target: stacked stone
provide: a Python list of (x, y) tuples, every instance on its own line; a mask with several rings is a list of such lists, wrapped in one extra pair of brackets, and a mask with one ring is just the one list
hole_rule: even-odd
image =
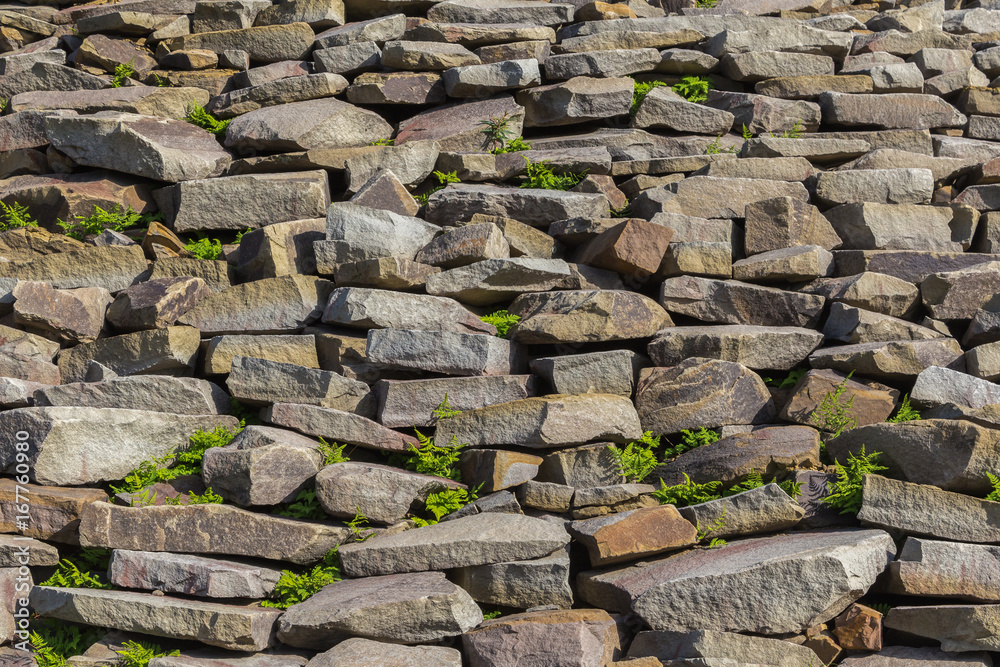
[[(1000, 504), (986, 498), (1000, 465), (1000, 5), (994, 0), (630, 0), (626, 3), (526, 0), (132, 0), (25, 2), (0, 5), (0, 194), (7, 224), (25, 214), (40, 224), (0, 232), (0, 633), (0, 665), (38, 665), (15, 636), (26, 546), (35, 583), (80, 546), (112, 549), (107, 589), (34, 585), (29, 604), (38, 616), (111, 631), (68, 663), (77, 667), (114, 666), (125, 639), (152, 641), (180, 656), (154, 658), (148, 667), (327, 667), (356, 665), (509, 667), (799, 666), (990, 665), (998, 651)], [(142, 502), (110, 488), (146, 461), (168, 459), (194, 432), (236, 427), (246, 411), (260, 418), (204, 457), (202, 472), (151, 486)], [(610, 451), (651, 434), (667, 442), (704, 427), (722, 438), (668, 459), (639, 482), (623, 475)], [(285, 610), (266, 606), (285, 570), (312, 566), (336, 548), (343, 579)], [(857, 519), (824, 505), (835, 467), (865, 452), (880, 451), (884, 475), (866, 475)], [(756, 477), (765, 484), (733, 496), (680, 508), (657, 501), (656, 490), (687, 482), (732, 486)], [(404, 469), (399, 457), (427, 445), (462, 445), (459, 481)], [(91, 216), (97, 208), (160, 216), (146, 228), (67, 237), (64, 223)], [(477, 491), (478, 499), (430, 526), (424, 503), (442, 490)], [(851, 427), (833, 438), (815, 412), (834, 394), (850, 402)], [(580, 181), (567, 190), (522, 186), (540, 163)], [(274, 512), (313, 491), (327, 519), (292, 519)], [(219, 260), (198, 259), (189, 242), (206, 236), (224, 241)], [(500, 309), (520, 318), (505, 337), (482, 318)], [(924, 413), (922, 420), (887, 423), (905, 398)], [(229, 126), (212, 133), (190, 122), (202, 109)], [(345, 444), (351, 460), (326, 464), (324, 442)], [(210, 487), (224, 504), (184, 504)], [(710, 90), (695, 98), (692, 77), (710, 78)], [(374, 528), (360, 541), (358, 515)], [(662, 84), (636, 96), (636, 82)]]

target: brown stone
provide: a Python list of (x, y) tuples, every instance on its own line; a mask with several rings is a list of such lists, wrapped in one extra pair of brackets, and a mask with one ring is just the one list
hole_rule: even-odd
[(490, 493), (520, 485), (536, 476), (543, 459), (538, 456), (497, 449), (477, 449), (464, 452), (460, 461), (461, 479), (470, 486), (481, 485), (480, 493)]
[(579, 263), (631, 275), (643, 272), (650, 274), (654, 273), (659, 269), (674, 231), (668, 227), (636, 219), (631, 219), (616, 225), (600, 234), (581, 248), (576, 256), (575, 261)]
[(790, 422), (818, 427), (822, 425), (819, 415), (813, 417), (815, 411), (823, 402), (826, 397), (836, 391), (838, 386), (843, 382), (845, 387), (841, 402), (851, 401), (851, 416), (856, 420), (855, 427), (884, 422), (893, 412), (900, 395), (898, 390), (873, 382), (862, 383), (836, 371), (820, 369), (808, 371), (798, 382), (793, 389), (790, 397), (779, 414), (780, 419)]
[(366, 72), (357, 76), (346, 92), (347, 99), (353, 104), (442, 104), (446, 97), (443, 83), (439, 74), (427, 72)]
[[(28, 492), (17, 492), (15, 479), (0, 479), (0, 533), (17, 533), (30, 537), (70, 544), (79, 544), (78, 528), (83, 511), (91, 503), (107, 500), (107, 495), (99, 489), (54, 487), (31, 485), (19, 485)], [(16, 507), (26, 502), (29, 504), (27, 528), (20, 530), (16, 523), (19, 513)]]
[(606, 611), (593, 609), (564, 610), (527, 612), (485, 621), (476, 628), (463, 635), (462, 642), (471, 667), (515, 667), (526, 664), (523, 657), (531, 656), (535, 665), (572, 665), (576, 667), (603, 667), (613, 660), (620, 646), (616, 623)]
[(213, 293), (202, 279), (194, 277), (173, 277), (149, 280), (126, 289), (119, 293), (107, 310), (107, 321), (121, 332), (131, 332), (146, 329), (154, 329), (172, 326), (178, 318), (189, 310), (202, 299)]
[(697, 543), (697, 532), (694, 525), (682, 517), (673, 505), (641, 508), (640, 509), (587, 520), (573, 522), (568, 529), (575, 539), (586, 546), (592, 567), (597, 567), (624, 562), (690, 546)]
[(882, 614), (872, 608), (859, 604), (854, 604), (835, 619), (835, 628), (834, 632), (841, 649), (879, 652), (882, 648)]
[(14, 319), (16, 323), (70, 345), (95, 341), (103, 328), (105, 311), (112, 300), (110, 293), (105, 289), (98, 287), (84, 287), (68, 290), (55, 289), (43, 282), (19, 281), (12, 292), (16, 300), (14, 307)]

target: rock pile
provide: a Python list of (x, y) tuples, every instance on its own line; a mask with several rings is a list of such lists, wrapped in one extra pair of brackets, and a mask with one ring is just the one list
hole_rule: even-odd
[(1000, 4), (995, 0), (635, 0), (616, 4), (578, 0), (11, 0), (0, 7), (0, 666), (23, 667), (676, 666), (749, 667), (991, 665), (1000, 645), (1000, 240)]

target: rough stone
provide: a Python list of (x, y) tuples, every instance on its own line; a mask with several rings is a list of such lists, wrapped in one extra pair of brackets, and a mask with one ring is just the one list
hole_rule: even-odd
[(143, 590), (158, 590), (163, 592), (214, 598), (264, 598), (272, 592), (281, 575), (280, 570), (260, 565), (180, 554), (116, 550), (112, 552), (109, 570), (109, 581), (117, 586)]

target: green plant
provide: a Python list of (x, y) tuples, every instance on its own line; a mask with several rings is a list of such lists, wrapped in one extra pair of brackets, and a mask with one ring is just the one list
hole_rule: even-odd
[(458, 510), (478, 498), (480, 485), (470, 490), (447, 488), (437, 492), (429, 494), (425, 502), (425, 509), (435, 516), (434, 522), (436, 523), (449, 514)]
[(722, 514), (713, 521), (708, 528), (704, 529), (700, 528), (700, 522), (696, 520), (696, 536), (698, 541), (702, 541), (710, 534), (724, 527), (726, 514), (728, 508), (724, 507)]
[(438, 420), (447, 419), (461, 414), (461, 410), (456, 410), (450, 405), (449, 400), (448, 393), (446, 392), (445, 396), (441, 403), (432, 411), (432, 415)]
[(711, 86), (711, 79), (708, 77), (692, 76), (685, 76), (677, 83), (672, 86), (672, 90), (686, 99), (691, 102), (698, 103), (706, 101), (709, 90)]
[(722, 134), (718, 134), (715, 139), (706, 146), (705, 150), (705, 154), (719, 154), (726, 153), (735, 154), (740, 150), (736, 147), (732, 146), (723, 149), (721, 142), (721, 138)]
[(38, 222), (30, 217), (27, 206), (21, 205), (16, 202), (9, 205), (0, 200), (0, 209), (2, 209), (2, 221), (0, 221), (0, 231), (6, 231), (17, 228), (32, 227), (38, 227)]
[(645, 98), (654, 88), (669, 85), (664, 81), (654, 80), (642, 82), (635, 80), (634, 85), (632, 104), (630, 108), (630, 115), (634, 116), (637, 112), (641, 104)]
[(524, 188), (559, 190), (569, 190), (578, 184), (585, 178), (587, 172), (581, 173), (566, 172), (558, 174), (554, 173), (547, 159), (533, 164), (529, 158), (525, 157), (526, 167), (526, 180), (519, 187)]
[(845, 400), (844, 395), (848, 390), (847, 384), (853, 374), (852, 370), (835, 388), (832, 392), (827, 392), (820, 404), (810, 415), (810, 421), (821, 430), (831, 434), (831, 438), (835, 438), (841, 435), (843, 431), (857, 427), (857, 419), (853, 412), (854, 394)]
[(662, 487), (651, 494), (662, 504), (672, 504), (678, 507), (692, 505), (719, 499), (721, 496), (718, 492), (723, 482), (714, 481), (701, 484), (692, 481), (686, 473), (682, 473), (685, 478), (685, 482), (673, 486), (667, 487), (661, 478), (660, 482)]
[(861, 507), (863, 499), (862, 483), (864, 475), (886, 470), (887, 468), (878, 464), (880, 452), (872, 452), (867, 455), (863, 444), (858, 457), (849, 452), (845, 467), (835, 461), (837, 480), (828, 484), (829, 495), (821, 501), (835, 509), (839, 510), (841, 514), (857, 514)]
[(271, 608), (286, 609), (307, 599), (324, 587), (342, 579), (339, 566), (339, 557), (336, 547), (328, 552), (319, 563), (307, 570), (299, 572), (291, 570), (284, 570), (273, 592), (270, 600), (261, 601), (262, 606)]
[(180, 655), (179, 650), (174, 650), (166, 653), (158, 644), (130, 640), (126, 640), (122, 645), (122, 649), (114, 651), (119, 655), (119, 663), (120, 667), (148, 667), (149, 662), (154, 658), (167, 657), (176, 657)]
[(239, 231), (236, 233), (234, 243), (238, 245), (241, 241), (244, 235), (250, 233), (253, 229), (249, 227), (245, 230)]
[(773, 378), (767, 377), (764, 378), (765, 384), (780, 389), (785, 389), (794, 387), (802, 377), (808, 370), (806, 367), (789, 371), (785, 378), (778, 380)]
[(497, 336), (503, 338), (507, 338), (511, 329), (521, 320), (520, 316), (511, 313), (505, 309), (501, 309), (480, 318), (483, 322), (493, 325), (497, 330)]
[(126, 63), (119, 63), (115, 68), (111, 84), (111, 88), (118, 88), (123, 86), (127, 80), (135, 74), (134, 65), (134, 59)]
[[(136, 493), (155, 483), (173, 480), (180, 475), (175, 471), (169, 468), (173, 461), (173, 454), (169, 453), (162, 457), (154, 457), (142, 462), (123, 479), (124, 484), (121, 486), (111, 485), (111, 489), (115, 494), (126, 493)], [(146, 503), (151, 504), (155, 498)]]
[(373, 536), (375, 532), (369, 525), (369, 519), (362, 514), (359, 506), (356, 506), (356, 514), (352, 520), (346, 523), (349, 529), (353, 538), (357, 542), (362, 542)]
[(217, 260), (223, 253), (222, 243), (219, 239), (215, 239), (201, 238), (201, 239), (189, 241), (184, 247), (198, 259), (209, 260)]
[(324, 457), (323, 465), (326, 466), (337, 463), (350, 461), (349, 457), (342, 456), (347, 444), (339, 444), (335, 442), (331, 445), (323, 437), (318, 438), (319, 443), (317, 449)]
[(32, 622), (33, 631), (29, 635), (29, 642), (33, 650), (33, 655), (38, 667), (63, 667), (68, 664), (68, 658), (81, 655), (107, 632), (104, 628), (85, 627), (81, 630), (80, 626), (52, 619), (37, 619)]
[(427, 192), (422, 194), (417, 195), (413, 198), (421, 205), (427, 205), (430, 196), (446, 187), (450, 183), (461, 183), (456, 171), (448, 172), (447, 173), (436, 170), (432, 174), (438, 180), (439, 184)]
[(610, 209), (609, 213), (611, 218), (628, 218), (632, 216), (631, 202), (627, 202), (620, 207)]
[(744, 122), (742, 125), (742, 137), (746, 142), (754, 137), (752, 133)]
[(81, 570), (77, 564), (67, 558), (59, 561), (56, 571), (46, 580), (39, 584), (45, 586), (76, 588), (109, 589), (115, 588), (110, 584), (102, 581), (89, 570)]
[(518, 152), (530, 150), (532, 149), (531, 145), (523, 140), (523, 137), (519, 136), (508, 142), (502, 147), (493, 149), (491, 152), (495, 154), (500, 154)]
[(95, 204), (93, 213), (88, 216), (77, 215), (70, 221), (57, 220), (57, 224), (62, 228), (65, 235), (78, 240), (83, 240), (85, 236), (90, 234), (97, 235), (109, 229), (118, 233), (128, 229), (148, 227), (151, 222), (164, 219), (161, 213), (149, 214), (141, 214), (135, 211), (129, 206), (124, 209), (117, 205), (108, 211)]
[(718, 0), (696, 0), (696, 8), (714, 8), (717, 4)]
[(698, 447), (714, 443), (720, 439), (719, 432), (702, 427), (696, 431), (686, 430), (681, 430), (682, 440), (678, 445), (665, 448), (663, 456), (664, 460), (675, 457), (685, 452)]
[(802, 137), (804, 130), (801, 120), (797, 119), (790, 130), (786, 130), (780, 134), (776, 134), (773, 132), (769, 133), (772, 138), (791, 138), (796, 139)]
[(866, 605), (872, 609), (880, 613), (884, 616), (892, 609), (891, 605), (887, 603), (871, 603)]
[(898, 423), (922, 419), (920, 413), (911, 406), (908, 394), (905, 394), (900, 405), (894, 416), (889, 417), (886, 421), (890, 423)]
[(986, 475), (992, 488), (991, 492), (986, 496), (985, 500), (1000, 502), (1000, 478), (986, 471)]
[(0, 113), (1, 113), (5, 112), (8, 108), (10, 100), (7, 98), (0, 98)]
[(210, 487), (202, 494), (191, 492), (172, 498), (165, 498), (165, 504), (178, 506), (183, 505), (218, 504), (222, 504), (224, 501), (223, 497), (214, 493)]
[(660, 436), (654, 436), (652, 432), (648, 431), (643, 433), (640, 439), (630, 442), (623, 449), (613, 444), (608, 445), (607, 448), (615, 462), (616, 470), (630, 482), (642, 482), (660, 463), (654, 451), (660, 444)]
[(415, 431), (420, 445), (418, 446), (409, 445), (409, 454), (403, 462), (405, 468), (422, 474), (426, 474), (461, 481), (460, 471), (456, 467), (460, 457), (461, 450), (466, 446), (458, 442), (457, 437), (453, 436), (448, 445), (442, 446), (435, 445), (432, 438)]
[(511, 139), (514, 131), (508, 127), (513, 118), (513, 114), (509, 112), (505, 112), (499, 116), (492, 116), (487, 120), (481, 121), (477, 124), (484, 126), (481, 132), (484, 136), (483, 149), (491, 152), (504, 149), (507, 144)]
[(707, 546), (707, 548), (711, 549), (718, 548), (724, 546), (728, 544), (726, 540), (719, 538), (713, 538)]
[(503, 614), (500, 610), (495, 610), (487, 612), (483, 611), (483, 616), (484, 620), (491, 620), (499, 617)]
[(308, 488), (299, 491), (292, 503), (288, 504), (282, 508), (278, 508), (272, 511), (272, 514), (291, 518), (307, 520), (318, 520), (327, 519), (328, 516), (321, 506), (318, 500), (314, 489)]
[(731, 486), (722, 493), (722, 497), (726, 497), (734, 495), (760, 487), (764, 485), (762, 475), (756, 471), (751, 471), (743, 481)]
[(799, 482), (789, 479), (779, 483), (779, 487), (789, 495), (790, 497), (795, 498), (802, 495), (802, 482)]
[(152, 74), (153, 82), (156, 87), (171, 87), (169, 79), (163, 78), (156, 74)]
[(368, 144), (371, 146), (394, 146), (394, 139), (390, 138), (382, 138)]
[(187, 114), (184, 118), (187, 122), (202, 128), (220, 138), (224, 137), (228, 127), (232, 119), (220, 120), (216, 118), (196, 102), (192, 102), (188, 105)]

